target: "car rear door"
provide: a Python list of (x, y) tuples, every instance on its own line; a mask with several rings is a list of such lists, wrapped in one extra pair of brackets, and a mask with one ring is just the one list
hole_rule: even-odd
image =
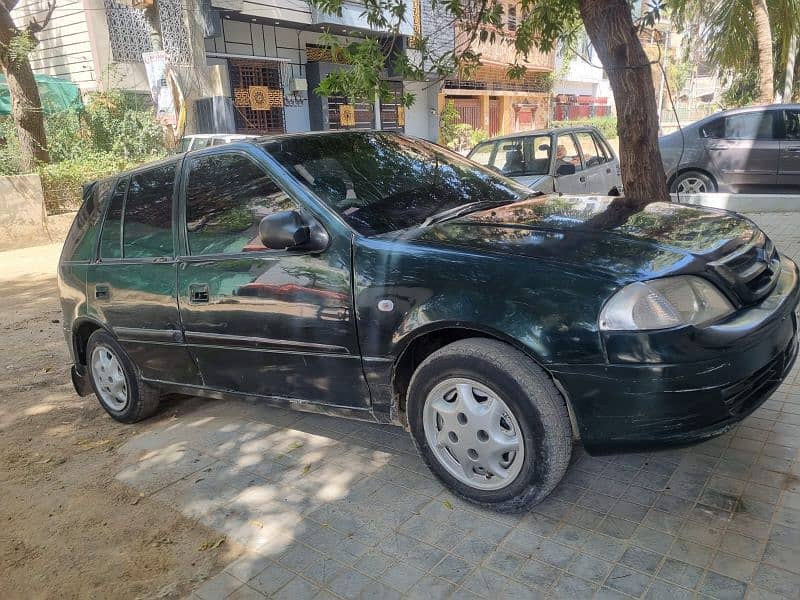
[(725, 116), (720, 126), (712, 124), (704, 130), (711, 136), (704, 140), (707, 152), (722, 177), (721, 183), (727, 184), (737, 191), (745, 191), (777, 186), (779, 158), (781, 143), (775, 134), (777, 110), (763, 110)]
[(358, 408), (369, 407), (369, 394), (362, 368), (353, 314), (350, 237), (332, 235), (329, 247), (323, 252), (269, 250), (261, 244), (258, 225), (264, 216), (281, 210), (305, 210), (309, 208), (298, 197), (283, 190), (260, 154), (225, 146), (186, 158), (182, 185), (181, 226), (184, 236), (178, 271), (180, 312), (188, 345), (199, 366), (206, 386), (211, 389)]
[(800, 191), (800, 109), (782, 109), (781, 116), (783, 121), (781, 146), (779, 163), (778, 184), (782, 189), (795, 192)]
[(139, 368), (143, 377), (147, 379), (186, 384), (200, 383), (198, 370), (183, 340), (177, 300), (173, 202), (175, 181), (178, 162), (174, 160), (118, 178), (107, 208), (100, 238), (98, 257), (89, 267), (87, 274), (88, 317), (107, 326)]
[[(567, 194), (587, 194), (587, 180), (585, 175), (580, 153), (573, 135), (569, 133), (561, 133), (556, 136), (555, 153), (552, 167), (555, 178), (555, 191)], [(573, 174), (563, 173), (564, 167), (574, 166), (575, 170)], [(560, 168), (563, 174), (558, 174)]]
[(594, 137), (590, 131), (578, 131), (575, 135), (582, 154), (583, 162), (585, 167), (583, 172), (586, 179), (586, 193), (591, 194), (599, 194), (606, 195), (611, 189), (607, 182), (607, 170), (611, 170), (606, 166), (607, 158), (604, 152), (598, 148)]

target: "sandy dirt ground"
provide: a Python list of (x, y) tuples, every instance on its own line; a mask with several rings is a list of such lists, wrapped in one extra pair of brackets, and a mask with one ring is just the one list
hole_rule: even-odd
[[(179, 598), (239, 555), (241, 549), (227, 539), (220, 545), (220, 535), (164, 505), (143, 496), (114, 479), (118, 446), (143, 428), (132, 428), (116, 423), (103, 412), (93, 395), (82, 399), (73, 391), (69, 377), (69, 358), (62, 330), (55, 275), (59, 244), (0, 253), (0, 477), (0, 598)], [(181, 408), (181, 399), (171, 400), (154, 421), (172, 418)]]

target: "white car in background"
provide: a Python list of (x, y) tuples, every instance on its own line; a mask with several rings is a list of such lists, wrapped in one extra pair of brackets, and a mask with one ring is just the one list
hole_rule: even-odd
[(468, 153), (468, 158), (482, 165), (487, 166), (535, 190), (547, 193), (621, 195), (623, 190), (618, 159), (612, 148), (599, 131), (593, 127), (567, 127), (516, 133), (512, 135), (492, 138), (477, 145)]

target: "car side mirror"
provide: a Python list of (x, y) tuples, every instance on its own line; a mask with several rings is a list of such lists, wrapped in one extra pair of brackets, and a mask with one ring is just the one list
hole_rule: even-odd
[(561, 164), (557, 169), (556, 176), (563, 176), (574, 175), (576, 172), (576, 166), (573, 164)]
[(296, 210), (278, 212), (265, 216), (259, 224), (259, 232), (261, 241), (265, 247), (275, 250), (321, 250), (327, 247), (329, 239), (326, 230), (311, 217), (302, 215)]

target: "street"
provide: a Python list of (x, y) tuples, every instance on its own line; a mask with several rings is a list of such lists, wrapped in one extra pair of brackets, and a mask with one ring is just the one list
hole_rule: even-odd
[[(452, 496), (432, 477), (402, 429), (272, 408), (256, 404), (181, 397), (168, 398), (155, 418), (131, 427), (109, 419), (93, 396), (80, 399), (71, 388), (54, 273), (60, 246), (52, 245), (0, 253), (2, 360), (0, 368), (0, 598), (86, 597), (305, 598), (570, 598), (796, 598), (800, 596), (800, 386), (798, 366), (770, 400), (732, 432), (691, 449), (592, 458), (576, 446), (569, 472), (553, 494), (527, 514), (506, 515), (480, 510)], [(786, 255), (800, 259), (800, 213), (751, 214)]]

